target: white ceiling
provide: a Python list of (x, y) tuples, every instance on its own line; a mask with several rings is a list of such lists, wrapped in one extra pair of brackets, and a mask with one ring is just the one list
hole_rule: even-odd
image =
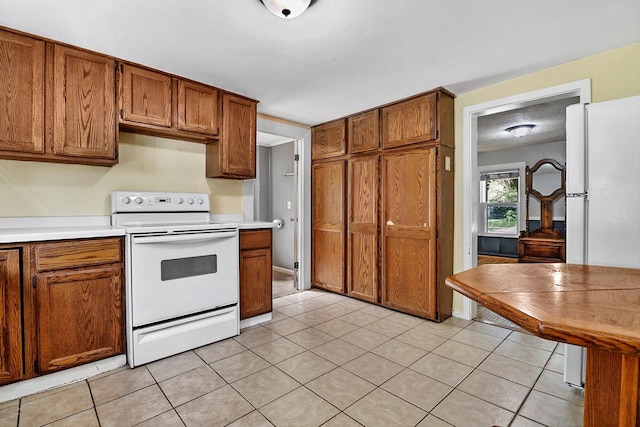
[(292, 20), (279, 19), (256, 0), (3, 0), (0, 4), (0, 25), (84, 47), (207, 83), (260, 100), (259, 112), (309, 125), (316, 124), (440, 86), (459, 93), (640, 41), (640, 0), (545, 0), (525, 1), (503, 0), (463, 0), (453, 1), (419, 0), (319, 0), (301, 16)]
[[(515, 109), (499, 113), (479, 117), (477, 121), (477, 133), (478, 137), (477, 146), (479, 152), (492, 151), (510, 148), (555, 142), (564, 142), (566, 138), (566, 107), (579, 102), (579, 97), (570, 97), (527, 107)], [(506, 128), (522, 124), (531, 124), (536, 125), (528, 136), (517, 137), (507, 132)]]

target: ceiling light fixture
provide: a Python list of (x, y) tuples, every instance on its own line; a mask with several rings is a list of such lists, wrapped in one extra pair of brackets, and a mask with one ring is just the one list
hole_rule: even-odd
[(513, 135), (514, 136), (519, 137), (523, 137), (529, 134), (535, 126), (536, 125), (530, 124), (524, 124), (520, 125), (514, 126), (504, 129)]
[(268, 10), (278, 17), (285, 19), (292, 19), (302, 14), (309, 7), (317, 0), (260, 0)]

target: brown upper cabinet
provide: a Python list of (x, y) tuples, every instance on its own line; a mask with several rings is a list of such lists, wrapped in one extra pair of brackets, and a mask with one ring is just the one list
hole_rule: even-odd
[(324, 159), (339, 156), (346, 154), (346, 120), (342, 119), (320, 125), (312, 128), (312, 160)]
[(347, 136), (348, 146), (348, 151), (350, 154), (369, 151), (378, 149), (380, 144), (379, 133), (379, 110), (375, 109), (354, 116), (350, 116), (347, 120), (348, 138)]
[(97, 165), (112, 165), (117, 162), (117, 127), (115, 112), (115, 61), (109, 57), (0, 29), (0, 77), (0, 115), (3, 124), (0, 128), (0, 157), (10, 159), (92, 164)]
[(45, 45), (44, 41), (5, 31), (0, 30), (0, 87), (0, 151), (5, 151), (25, 153), (44, 153), (44, 79)]
[(54, 52), (52, 59), (53, 73), (52, 101), (53, 121), (53, 150), (55, 155), (78, 157), (84, 159), (102, 159), (115, 162), (118, 133), (115, 111), (115, 79), (114, 60), (105, 56), (66, 46), (50, 45)]
[(207, 176), (238, 179), (255, 178), (257, 101), (223, 91), (217, 88), (85, 50), (0, 27), (0, 124), (0, 159), (7, 159), (55, 162), (110, 166), (118, 162), (118, 130), (216, 145), (207, 149)]
[(172, 103), (172, 78), (165, 74), (137, 66), (120, 63), (119, 96), (120, 124), (143, 124), (165, 128), (171, 127), (172, 121), (171, 111)]
[(218, 138), (220, 131), (219, 120), (219, 96), (216, 88), (176, 77), (154, 70), (121, 62), (119, 68), (120, 75), (119, 86), (120, 127), (124, 130), (149, 134), (165, 137), (206, 143)]
[(382, 121), (382, 148), (392, 148), (414, 143), (434, 140), (439, 137), (438, 133), (436, 115), (436, 93), (429, 93), (418, 97), (387, 106), (381, 109)]
[(215, 88), (208, 86), (184, 80), (178, 80), (178, 129), (185, 131), (199, 133), (204, 135), (215, 136), (219, 135), (218, 96), (218, 92)]
[(221, 140), (207, 145), (206, 176), (210, 178), (228, 178), (253, 179), (256, 175), (256, 135), (257, 113), (257, 102), (241, 97), (225, 93), (223, 97), (222, 107), (223, 115), (223, 127)]

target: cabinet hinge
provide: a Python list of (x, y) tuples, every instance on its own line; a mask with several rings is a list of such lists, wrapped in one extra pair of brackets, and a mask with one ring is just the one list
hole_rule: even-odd
[(299, 269), (299, 262), (294, 262), (294, 269)]
[(39, 365), (38, 360), (35, 360), (34, 363), (34, 370), (35, 372), (39, 372)]
[(436, 139), (440, 138), (440, 131), (438, 130), (436, 130)]
[(37, 278), (38, 277), (34, 276), (32, 278), (32, 287), (35, 289), (37, 286)]
[(300, 159), (300, 158), (299, 154), (295, 154), (294, 157), (294, 161), (299, 161)]
[(439, 231), (437, 230), (435, 230), (435, 237), (438, 238), (439, 236)]
[(439, 152), (439, 147), (435, 147), (435, 155), (438, 156)]
[(120, 72), (123, 73), (124, 73), (124, 64), (121, 63), (119, 67), (120, 68)]
[(436, 101), (439, 101), (440, 97), (440, 93), (438, 92), (436, 92)]
[(124, 113), (123, 109), (120, 109), (120, 118), (123, 119), (124, 117)]

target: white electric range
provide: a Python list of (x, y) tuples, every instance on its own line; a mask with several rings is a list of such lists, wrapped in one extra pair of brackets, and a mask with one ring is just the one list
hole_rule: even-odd
[(237, 224), (218, 224), (210, 222), (210, 202), (208, 193), (197, 193), (116, 191), (111, 194), (112, 224), (126, 228), (126, 331), (128, 364), (133, 367), (233, 336), (239, 334), (238, 277), (239, 234)]

